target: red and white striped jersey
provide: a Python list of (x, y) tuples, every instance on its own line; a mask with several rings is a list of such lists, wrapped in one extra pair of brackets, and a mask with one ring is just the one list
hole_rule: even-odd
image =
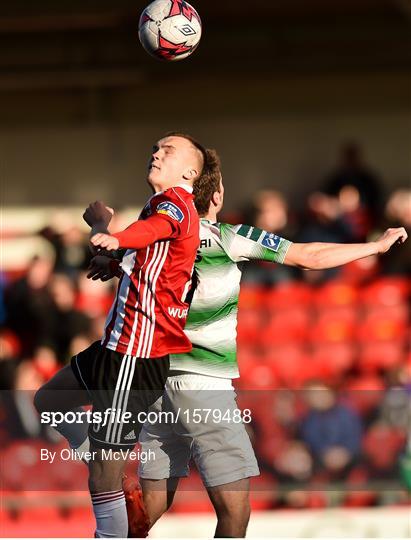
[(190, 351), (193, 346), (183, 332), (189, 307), (185, 300), (190, 287), (196, 253), (199, 246), (199, 219), (194, 204), (193, 196), (188, 187), (178, 186), (152, 196), (147, 203), (139, 218), (144, 220), (155, 214), (171, 222), (173, 226), (173, 234), (168, 238), (153, 243), (142, 249), (127, 249), (120, 265), (123, 273), (118, 286), (117, 294), (107, 319), (102, 345), (108, 348), (122, 353), (144, 358), (155, 358), (169, 354)]

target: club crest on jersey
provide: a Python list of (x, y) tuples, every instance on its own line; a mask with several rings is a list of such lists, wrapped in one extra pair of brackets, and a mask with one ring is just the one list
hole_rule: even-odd
[(272, 233), (267, 233), (262, 239), (261, 241), (260, 241), (263, 246), (274, 251), (278, 251), (278, 249), (281, 239), (280, 237)]
[(164, 201), (159, 204), (156, 209), (156, 212), (160, 214), (166, 215), (180, 223), (184, 220), (184, 215), (180, 208), (173, 203), (168, 201)]

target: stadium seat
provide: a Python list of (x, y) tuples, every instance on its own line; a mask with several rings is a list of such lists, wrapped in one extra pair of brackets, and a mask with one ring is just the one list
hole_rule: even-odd
[(241, 286), (241, 290), (239, 298), (239, 311), (243, 310), (252, 309), (250, 310), (259, 309), (263, 304), (264, 300), (265, 290), (263, 287), (250, 285), (248, 284), (244, 284)]
[(310, 355), (310, 360), (313, 367), (313, 376), (326, 382), (336, 382), (342, 378), (344, 374), (350, 370), (354, 364), (356, 353), (356, 349), (351, 343), (341, 342), (335, 343), (318, 343), (313, 349)]
[(383, 312), (377, 311), (368, 314), (365, 318), (358, 326), (356, 332), (357, 338), (360, 342), (383, 341), (396, 341), (398, 342), (405, 339), (407, 332), (407, 324), (405, 320), (394, 317), (391, 312), (381, 311)]
[(378, 275), (379, 267), (378, 258), (370, 256), (350, 263), (342, 266), (339, 271), (340, 277), (344, 282), (359, 286), (369, 281)]
[(264, 363), (257, 363), (246, 371), (242, 371), (242, 378), (241, 387), (243, 388), (257, 390), (274, 389), (279, 387), (279, 381), (276, 376), (276, 372), (271, 365)]
[(289, 344), (284, 344), (267, 349), (266, 354), (266, 362), (271, 364), (273, 372), (281, 385), (290, 388), (299, 388), (304, 382), (313, 377), (313, 367), (309, 361), (307, 354), (303, 348), (297, 345)]
[(349, 342), (353, 340), (355, 334), (356, 320), (356, 315), (355, 311), (349, 309), (336, 312), (320, 314), (317, 320), (313, 325), (310, 332), (310, 338), (313, 343), (328, 343)]
[(284, 308), (288, 308), (291, 306), (309, 306), (312, 299), (312, 290), (310, 286), (301, 282), (289, 282), (282, 283), (272, 288), (267, 290), (263, 297), (263, 301), (267, 309), (276, 313), (280, 311)]
[(316, 291), (313, 297), (314, 303), (317, 307), (324, 308), (339, 308), (349, 306), (355, 306), (358, 300), (358, 289), (351, 284), (343, 281), (331, 281), (314, 290)]
[(239, 311), (238, 318), (237, 334), (239, 343), (250, 342), (258, 343), (260, 340), (264, 326), (266, 321), (264, 315), (260, 309), (244, 309)]
[(366, 304), (374, 305), (393, 306), (398, 304), (407, 302), (411, 289), (411, 282), (409, 278), (397, 276), (399, 277), (388, 277), (380, 278), (363, 289), (361, 293), (361, 300)]
[(266, 345), (291, 342), (292, 343), (304, 341), (307, 337), (309, 329), (310, 316), (307, 310), (297, 305), (282, 309), (272, 314), (261, 335), (261, 342)]
[(380, 370), (387, 370), (405, 364), (405, 358), (404, 349), (401, 343), (397, 341), (388, 341), (378, 342), (372, 341), (367, 343), (363, 344), (359, 357), (359, 364), (361, 372), (372, 372)]

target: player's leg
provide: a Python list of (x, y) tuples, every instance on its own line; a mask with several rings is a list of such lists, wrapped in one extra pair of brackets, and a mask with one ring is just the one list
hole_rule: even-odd
[(103, 449), (96, 446), (91, 441), (90, 451), (93, 457), (89, 463), (89, 489), (96, 521), (96, 529), (95, 536), (99, 538), (114, 537), (127, 537), (128, 533), (128, 524), (125, 497), (122, 486), (122, 477), (126, 464), (126, 460), (121, 457), (121, 453), (117, 450), (112, 449), (113, 455), (108, 454), (109, 449)]
[[(70, 411), (77, 413), (84, 412), (82, 406), (90, 404), (91, 400), (89, 394), (82, 388), (74, 374), (71, 366), (66, 366), (58, 372), (35, 393), (34, 404), (39, 414), (46, 412), (59, 412), (64, 413)], [(71, 448), (85, 452), (89, 451), (88, 434), (88, 424), (86, 421), (73, 423), (67, 422), (61, 417), (58, 424), (54, 426), (57, 431), (67, 439)]]
[[(92, 446), (93, 458), (89, 465), (89, 486), (97, 525), (96, 532), (97, 537), (123, 537), (128, 535), (129, 531), (125, 496), (122, 483), (126, 460), (122, 457), (122, 452), (133, 449), (136, 443), (144, 420), (149, 408), (162, 394), (168, 373), (169, 365), (168, 357), (158, 358), (138, 358), (101, 348), (91, 369), (91, 380), (99, 380), (98, 389), (93, 391), (93, 412), (100, 413), (101, 422), (90, 426), (89, 435)], [(86, 374), (90, 366), (83, 366), (80, 358), (79, 366), (80, 372)], [(86, 385), (90, 377), (90, 373), (83, 377)]]
[[(216, 537), (244, 537), (250, 515), (249, 498), (249, 477), (259, 475), (258, 467), (249, 437), (242, 421), (242, 416), (236, 402), (236, 396), (230, 380), (194, 374), (186, 374), (178, 377), (179, 385), (174, 393), (170, 391), (170, 398), (174, 404), (178, 404), (181, 412), (180, 417), (185, 424), (185, 430), (193, 437), (192, 454), (217, 515), (218, 521), (216, 532)], [(191, 414), (195, 410), (204, 412), (200, 423)], [(174, 379), (170, 376), (169, 381)]]
[(245, 537), (246, 532), (250, 516), (249, 489), (249, 478), (206, 489), (216, 512), (217, 518), (217, 525), (215, 533), (215, 538), (220, 538), (224, 537), (231, 538), (241, 538)]
[(146, 479), (142, 478), (140, 481), (143, 493), (143, 499), (149, 522), (149, 528), (151, 528), (158, 520), (171, 506), (179, 483), (179, 478), (172, 478), (157, 480)]
[(149, 528), (169, 509), (173, 501), (180, 477), (188, 477), (192, 438), (184, 433), (177, 433), (176, 429), (178, 420), (175, 414), (174, 408), (168, 397), (169, 384), (168, 380), (162, 397), (157, 400), (150, 408), (150, 413), (155, 413), (155, 417), (162, 420), (157, 422), (145, 422), (139, 437), (142, 452), (145, 457), (152, 457), (140, 462), (139, 469), (140, 481), (143, 493), (144, 506)]

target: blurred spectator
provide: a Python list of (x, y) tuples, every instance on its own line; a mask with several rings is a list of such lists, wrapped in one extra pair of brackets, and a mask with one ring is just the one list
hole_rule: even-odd
[(1, 438), (10, 440), (42, 437), (55, 441), (61, 438), (48, 426), (44, 425), (40, 422), (40, 418), (34, 408), (33, 402), (34, 392), (48, 379), (37, 367), (35, 362), (25, 360), (18, 365), (15, 374), (15, 378), (12, 391), (4, 391), (0, 393), (0, 430)]
[(304, 394), (309, 409), (301, 424), (301, 438), (310, 449), (317, 464), (325, 468), (333, 478), (345, 473), (354, 462), (360, 452), (362, 428), (359, 416), (347, 406), (337, 403), (336, 393), (332, 389), (321, 383), (309, 383), (306, 387)]
[[(284, 195), (277, 191), (273, 190), (260, 190), (254, 197), (252, 205), (246, 214), (246, 221), (256, 227), (278, 235), (291, 240), (295, 233), (294, 228), (290, 221), (289, 209)], [(281, 265), (276, 265), (275, 270), (272, 263), (252, 261), (244, 266), (244, 281), (251, 283), (258, 283), (268, 285), (272, 285), (276, 283), (293, 279), (299, 275), (299, 270)]]
[(291, 441), (277, 457), (274, 463), (277, 472), (282, 480), (288, 482), (298, 482), (296, 483), (307, 482), (310, 478), (313, 471), (313, 460), (306, 446), (302, 443), (298, 441)]
[(401, 452), (405, 448), (406, 438), (404, 432), (396, 428), (390, 426), (383, 421), (378, 421), (372, 425), (365, 435), (363, 440), (364, 462), (364, 466), (370, 479), (383, 479), (397, 476), (398, 470), (398, 459)]
[[(304, 243), (307, 242), (319, 242), (342, 243), (351, 242), (354, 240), (353, 233), (349, 223), (343, 219), (341, 208), (337, 197), (318, 192), (309, 195), (307, 202), (307, 212), (304, 218), (299, 232), (296, 237), (296, 241)], [(302, 272), (301, 274), (303, 278), (312, 283), (317, 283), (327, 279), (333, 278), (341, 272), (341, 268), (335, 268), (326, 270)]]
[(18, 364), (18, 360), (21, 349), (20, 343), (16, 335), (8, 329), (0, 330), (0, 390), (8, 390), (12, 388), (14, 384), (15, 374)]
[(378, 219), (381, 208), (381, 199), (382, 195), (380, 181), (378, 177), (364, 161), (362, 150), (359, 144), (355, 142), (350, 142), (343, 145), (340, 152), (340, 161), (335, 170), (329, 175), (324, 184), (322, 191), (326, 194), (339, 198), (345, 212), (349, 212), (355, 210), (360, 206), (364, 209), (369, 211), (373, 223)]
[(7, 326), (16, 333), (22, 343), (22, 355), (29, 357), (33, 354), (35, 347), (47, 342), (50, 334), (50, 316), (53, 309), (53, 302), (49, 291), (48, 284), (52, 274), (54, 260), (49, 257), (36, 257), (33, 258), (25, 276), (11, 284), (6, 291), (5, 298), (7, 314)]
[(68, 360), (69, 356), (71, 342), (76, 336), (89, 334), (91, 327), (91, 319), (85, 314), (75, 308), (76, 292), (75, 284), (69, 276), (62, 274), (54, 274), (50, 281), (50, 292), (54, 305), (51, 314), (51, 320), (50, 345), (56, 353), (58, 359), (62, 362)]
[(65, 273), (75, 278), (80, 270), (86, 269), (90, 259), (90, 253), (88, 247), (87, 236), (77, 225), (73, 224), (72, 219), (62, 211), (60, 211), (52, 217), (50, 226), (42, 230), (40, 234), (45, 238), (53, 245), (56, 256), (54, 270), (60, 273)]

